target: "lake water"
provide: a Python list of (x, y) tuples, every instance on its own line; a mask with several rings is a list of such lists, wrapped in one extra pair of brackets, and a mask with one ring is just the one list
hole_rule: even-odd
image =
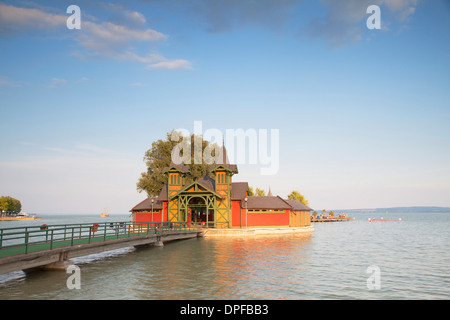
[[(315, 231), (310, 235), (276, 235), (241, 238), (199, 238), (168, 243), (163, 247), (154, 247), (143, 249), (126, 248), (105, 253), (73, 259), (80, 270), (81, 289), (68, 290), (66, 283), (69, 275), (64, 272), (42, 271), (26, 274), (21, 271), (0, 275), (0, 299), (191, 299), (195, 300), (248, 299), (450, 299), (450, 249), (450, 213), (384, 213), (385, 218), (402, 218), (402, 222), (368, 222), (367, 217), (380, 218), (379, 214), (353, 214), (355, 221), (332, 223), (314, 223)], [(0, 222), (0, 228), (29, 224), (49, 224), (82, 223), (113, 221), (130, 221), (128, 215), (112, 215), (108, 218), (83, 215), (43, 215), (43, 221)]]

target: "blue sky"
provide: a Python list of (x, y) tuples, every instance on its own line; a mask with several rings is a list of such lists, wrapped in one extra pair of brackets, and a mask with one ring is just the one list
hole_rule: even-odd
[[(125, 213), (146, 195), (136, 192), (136, 183), (145, 166), (142, 157), (153, 141), (165, 137), (165, 133), (179, 127), (193, 132), (194, 120), (202, 121), (203, 129), (280, 129), (280, 168), (276, 175), (262, 176), (257, 165), (241, 165), (233, 181), (245, 181), (284, 197), (294, 189), (304, 193), (313, 209), (328, 209), (423, 205), (450, 206), (450, 81), (450, 4), (444, 0), (361, 0), (321, 1), (299, 0), (273, 1), (269, 0), (119, 1), (4, 1), (0, 4), (0, 194), (21, 199), (24, 211), (40, 213), (96, 213), (107, 207), (111, 213)], [(73, 3), (81, 8), (81, 30), (68, 30), (66, 8)], [(381, 12), (381, 30), (368, 30), (366, 7), (379, 4)]]

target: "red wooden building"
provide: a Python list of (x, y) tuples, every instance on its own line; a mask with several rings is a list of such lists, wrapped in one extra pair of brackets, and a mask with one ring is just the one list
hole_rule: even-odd
[[(140, 222), (167, 222), (184, 222), (200, 224), (205, 227), (212, 228), (276, 227), (302, 227), (310, 225), (310, 212), (313, 210), (296, 200), (289, 200), (276, 196), (272, 196), (270, 191), (268, 196), (248, 196), (248, 182), (232, 182), (232, 176), (238, 173), (237, 166), (223, 161), (223, 164), (213, 164), (210, 171), (213, 177), (205, 176), (191, 183), (186, 183), (185, 178), (189, 168), (188, 166), (172, 164), (163, 171), (167, 177), (167, 182), (163, 187), (158, 197), (150, 197), (144, 200), (131, 209), (133, 221)], [(223, 158), (227, 160), (225, 152)]]

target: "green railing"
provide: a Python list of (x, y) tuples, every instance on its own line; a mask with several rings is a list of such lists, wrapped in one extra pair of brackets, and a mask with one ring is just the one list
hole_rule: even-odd
[(102, 223), (76, 224), (31, 226), (0, 229), (0, 257), (43, 250), (47, 250), (65, 246), (71, 246), (88, 243), (118, 239), (122, 238), (139, 236), (149, 234), (163, 234), (182, 231), (193, 231), (198, 229), (184, 222), (106, 222)]

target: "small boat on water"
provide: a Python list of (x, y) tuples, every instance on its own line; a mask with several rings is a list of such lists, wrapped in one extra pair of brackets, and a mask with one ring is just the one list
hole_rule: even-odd
[(100, 217), (109, 217), (109, 212), (108, 214), (106, 209), (105, 208), (104, 213), (103, 211), (100, 215)]
[(389, 221), (402, 221), (402, 219), (401, 218), (395, 219), (390, 218), (388, 219), (384, 219), (382, 216), (380, 219), (370, 218), (368, 218), (368, 221), (371, 222), (375, 222), (380, 221), (384, 222)]

